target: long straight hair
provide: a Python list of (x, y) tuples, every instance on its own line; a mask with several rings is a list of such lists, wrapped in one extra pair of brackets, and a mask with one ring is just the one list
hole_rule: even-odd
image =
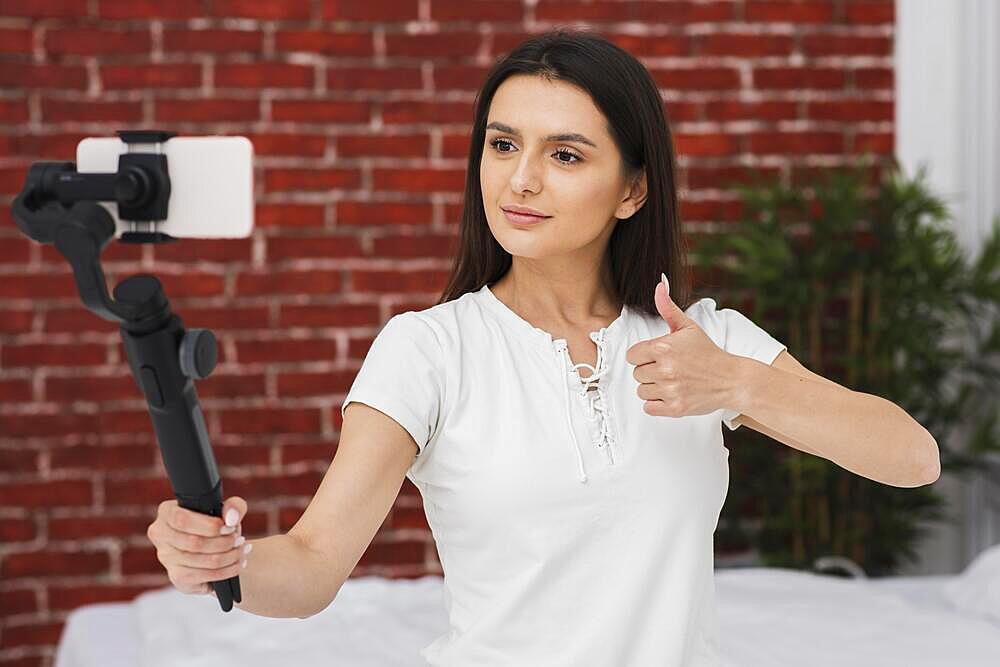
[(587, 91), (608, 122), (610, 133), (622, 157), (626, 179), (636, 176), (642, 168), (646, 168), (647, 200), (631, 217), (618, 221), (608, 243), (612, 284), (619, 302), (658, 318), (653, 292), (662, 272), (669, 278), (671, 299), (684, 310), (691, 303), (691, 280), (686, 260), (686, 240), (682, 234), (676, 190), (676, 166), (672, 138), (658, 88), (646, 68), (635, 57), (609, 41), (586, 31), (559, 29), (528, 39), (500, 60), (491, 69), (476, 98), (458, 243), (449, 281), (438, 303), (444, 303), (498, 281), (511, 266), (512, 257), (495, 239), (486, 220), (479, 174), (490, 104), (499, 85), (513, 74), (531, 74), (569, 82)]

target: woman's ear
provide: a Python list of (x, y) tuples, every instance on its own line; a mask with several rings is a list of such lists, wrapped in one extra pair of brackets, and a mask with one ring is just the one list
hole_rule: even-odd
[(625, 219), (630, 217), (643, 206), (647, 197), (647, 185), (645, 168), (643, 167), (638, 174), (631, 178), (629, 191), (616, 212), (616, 217), (620, 219)]

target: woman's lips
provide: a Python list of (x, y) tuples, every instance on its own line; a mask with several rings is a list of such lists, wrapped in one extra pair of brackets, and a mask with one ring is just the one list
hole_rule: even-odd
[(515, 213), (502, 209), (501, 209), (503, 213), (511, 223), (520, 226), (528, 226), (537, 224), (548, 219), (549, 218), (545, 217)]

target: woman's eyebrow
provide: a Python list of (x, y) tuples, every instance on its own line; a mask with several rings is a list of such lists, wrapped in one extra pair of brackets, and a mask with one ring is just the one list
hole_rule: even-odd
[[(561, 133), (550, 135), (544, 138), (547, 141), (558, 141), (583, 143), (597, 148), (596, 144), (582, 134), (576, 133)], [(487, 125), (485, 129), (495, 129), (519, 137), (520, 135), (519, 131), (505, 124), (495, 121)]]

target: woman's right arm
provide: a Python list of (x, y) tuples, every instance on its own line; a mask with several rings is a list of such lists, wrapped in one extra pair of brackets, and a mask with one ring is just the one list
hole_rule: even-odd
[[(346, 408), (337, 452), (318, 490), (298, 522), (287, 532), (234, 546), (241, 532), (240, 520), (248, 510), (243, 498), (228, 498), (224, 507), (239, 514), (233, 534), (221, 535), (222, 519), (179, 507), (176, 500), (164, 501), (146, 534), (157, 548), (157, 556), (175, 587), (188, 594), (212, 594), (211, 582), (239, 575), (242, 601), (234, 605), (256, 615), (278, 618), (305, 618), (324, 610), (332, 601), (363, 555), (391, 508), (418, 449), (411, 435), (391, 417), (363, 403), (353, 402)], [(252, 545), (251, 554), (243, 554), (248, 545)]]
[(322, 592), (323, 603), (311, 613), (317, 613), (332, 603), (343, 582), (347, 580), (373, 539), (394, 504), (406, 475), (418, 452), (417, 444), (407, 430), (386, 414), (364, 403), (353, 401), (344, 408), (344, 418), (336, 454), (315, 495), (297, 522), (285, 536), (297, 542), (311, 555), (309, 571)]

